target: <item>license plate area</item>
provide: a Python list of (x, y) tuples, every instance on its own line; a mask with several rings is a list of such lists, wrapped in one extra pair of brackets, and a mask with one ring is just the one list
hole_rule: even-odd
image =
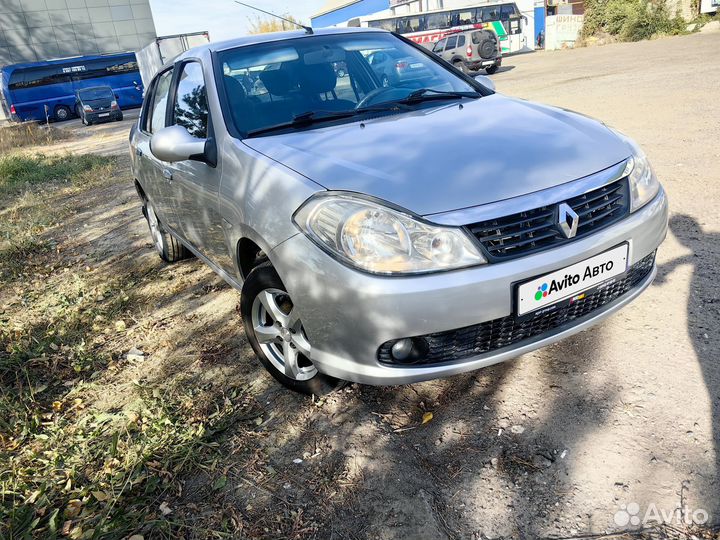
[(517, 286), (516, 297), (516, 317), (522, 317), (534, 314), (539, 311), (551, 311), (558, 306), (578, 300), (627, 271), (629, 247), (626, 243), (572, 265), (529, 280)]
[(98, 115), (100, 116), (98, 117), (109, 117), (110, 113), (102, 113)]

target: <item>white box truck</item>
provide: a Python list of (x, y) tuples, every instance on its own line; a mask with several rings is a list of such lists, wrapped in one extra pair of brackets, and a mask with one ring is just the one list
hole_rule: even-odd
[(146, 88), (154, 76), (164, 64), (170, 61), (182, 53), (193, 47), (210, 42), (209, 32), (200, 32), (158, 37), (141, 50), (136, 53), (138, 64), (144, 87)]

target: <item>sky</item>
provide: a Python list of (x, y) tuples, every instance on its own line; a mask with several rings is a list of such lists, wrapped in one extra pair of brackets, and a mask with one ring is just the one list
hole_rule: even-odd
[[(255, 20), (257, 16), (266, 17), (235, 3), (231, 0), (149, 0), (152, 10), (158, 36), (204, 31), (209, 31), (211, 40), (216, 41), (246, 35), (251, 21)], [(327, 0), (242, 0), (247, 3), (256, 5), (262, 9), (282, 15), (291, 14), (306, 24), (310, 24), (310, 16), (320, 10)]]

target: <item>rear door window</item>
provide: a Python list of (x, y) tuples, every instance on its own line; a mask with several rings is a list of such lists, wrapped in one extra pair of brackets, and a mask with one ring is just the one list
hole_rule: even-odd
[(457, 47), (457, 36), (451, 36), (453, 37), (449, 37), (447, 43), (446, 50), (451, 50)]
[(148, 124), (150, 133), (154, 133), (166, 126), (166, 114), (169, 95), (169, 90), (171, 85), (173, 70), (171, 69), (159, 76), (155, 88), (150, 109), (150, 115)]

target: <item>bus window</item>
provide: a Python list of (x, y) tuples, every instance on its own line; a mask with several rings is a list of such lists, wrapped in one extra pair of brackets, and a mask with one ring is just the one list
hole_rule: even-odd
[(60, 83), (69, 82), (69, 76), (61, 73), (58, 67), (50, 66), (44, 67), (21, 69), (16, 69), (12, 74), (9, 81), (9, 90), (15, 90), (45, 86)]
[(394, 32), (397, 30), (396, 25), (396, 19), (384, 19), (382, 20), (376, 20), (368, 22), (368, 26), (374, 28), (380, 28), (389, 31)]
[(476, 23), (476, 12), (475, 8), (470, 10), (462, 10), (457, 13), (458, 19), (458, 25), (468, 25)]
[(479, 8), (478, 11), (482, 13), (480, 18), (481, 22), (487, 22), (496, 21), (500, 20), (500, 6), (487, 6), (489, 7)]
[(426, 29), (425, 18), (417, 16), (415, 17), (404, 17), (398, 20), (398, 32), (402, 34), (414, 32), (421, 31)]
[(82, 71), (79, 69), (73, 73), (73, 80), (77, 81), (135, 72), (138, 72), (138, 64), (133, 54), (127, 56), (104, 59), (92, 60), (84, 63)]
[(508, 20), (516, 15), (516, 10), (514, 4), (503, 4), (501, 8), (500, 14), (501, 20)]
[(436, 13), (434, 14), (430, 14), (426, 16), (426, 25), (429, 30), (442, 29), (450, 27), (450, 18), (448, 13)]

